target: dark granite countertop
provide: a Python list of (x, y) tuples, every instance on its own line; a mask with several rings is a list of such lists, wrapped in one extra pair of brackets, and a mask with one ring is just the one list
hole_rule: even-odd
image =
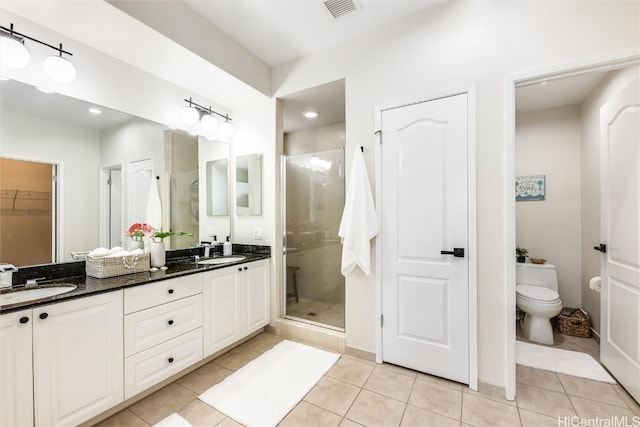
[[(246, 256), (243, 260), (229, 263), (209, 265), (196, 264), (192, 255), (168, 258), (166, 265), (167, 269), (153, 272), (144, 272), (101, 279), (91, 277), (81, 274), (53, 278), (39, 282), (44, 286), (52, 286), (58, 284), (72, 284), (78, 286), (74, 290), (66, 293), (42, 299), (7, 305), (0, 307), (0, 314), (8, 313), (88, 296), (151, 283), (155, 282), (204, 272), (263, 259), (271, 258), (268, 252), (251, 251), (241, 252), (234, 252), (231, 256)], [(53, 264), (49, 268), (54, 270), (57, 265)], [(78, 273), (78, 268), (74, 268), (73, 272)], [(84, 265), (84, 262), (74, 263)], [(55, 276), (64, 276), (60, 273)], [(42, 269), (47, 268), (43, 265)]]

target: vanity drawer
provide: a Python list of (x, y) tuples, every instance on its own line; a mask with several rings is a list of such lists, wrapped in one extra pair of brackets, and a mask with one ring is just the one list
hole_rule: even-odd
[(145, 285), (129, 288), (124, 290), (124, 315), (145, 309), (200, 293), (202, 293), (202, 275), (196, 274), (152, 283)]
[(202, 294), (196, 295), (126, 315), (124, 319), (124, 347), (125, 357), (127, 357), (202, 326), (202, 309), (203, 305)]
[(202, 328), (199, 328), (171, 340), (134, 355), (125, 359), (125, 399), (128, 399), (171, 376), (196, 363), (202, 359)]

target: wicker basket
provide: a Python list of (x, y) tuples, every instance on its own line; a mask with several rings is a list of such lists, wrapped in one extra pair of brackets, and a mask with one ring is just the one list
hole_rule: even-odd
[(121, 257), (111, 257), (95, 258), (87, 257), (86, 262), (86, 275), (91, 277), (100, 278), (105, 278), (130, 274), (148, 271), (150, 267), (150, 253), (141, 253), (143, 254)]
[(589, 315), (580, 309), (568, 308), (564, 308), (557, 317), (557, 321), (556, 328), (559, 333), (565, 335), (588, 338), (591, 337), (591, 323)]

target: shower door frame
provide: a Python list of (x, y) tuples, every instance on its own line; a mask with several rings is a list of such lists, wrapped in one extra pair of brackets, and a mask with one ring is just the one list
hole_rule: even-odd
[[(346, 327), (339, 327), (299, 317), (293, 316), (287, 314), (287, 248), (287, 194), (286, 189), (287, 183), (286, 162), (287, 158), (294, 155), (289, 155), (281, 154), (280, 157), (280, 200), (281, 208), (282, 252), (282, 265), (280, 277), (282, 283), (280, 300), (281, 308), (281, 317), (284, 319), (308, 324), (343, 333), (346, 332)], [(309, 153), (300, 153), (296, 155), (310, 154), (341, 150), (343, 158), (344, 173), (346, 173), (345, 147), (336, 148), (320, 151), (316, 151)], [(346, 176), (343, 179), (343, 193), (346, 198)], [(345, 306), (346, 311), (346, 285), (343, 294), (344, 292)], [(346, 313), (343, 313), (346, 321)]]

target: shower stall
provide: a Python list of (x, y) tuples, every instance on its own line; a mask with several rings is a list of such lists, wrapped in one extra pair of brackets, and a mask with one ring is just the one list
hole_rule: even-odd
[(337, 330), (344, 330), (345, 284), (344, 278), (341, 274), (341, 258), (342, 248), (338, 232), (344, 206), (345, 191), (344, 180), (344, 148), (318, 152), (283, 156), (283, 195), (284, 265), (286, 292), (283, 292), (285, 300), (285, 317)]

